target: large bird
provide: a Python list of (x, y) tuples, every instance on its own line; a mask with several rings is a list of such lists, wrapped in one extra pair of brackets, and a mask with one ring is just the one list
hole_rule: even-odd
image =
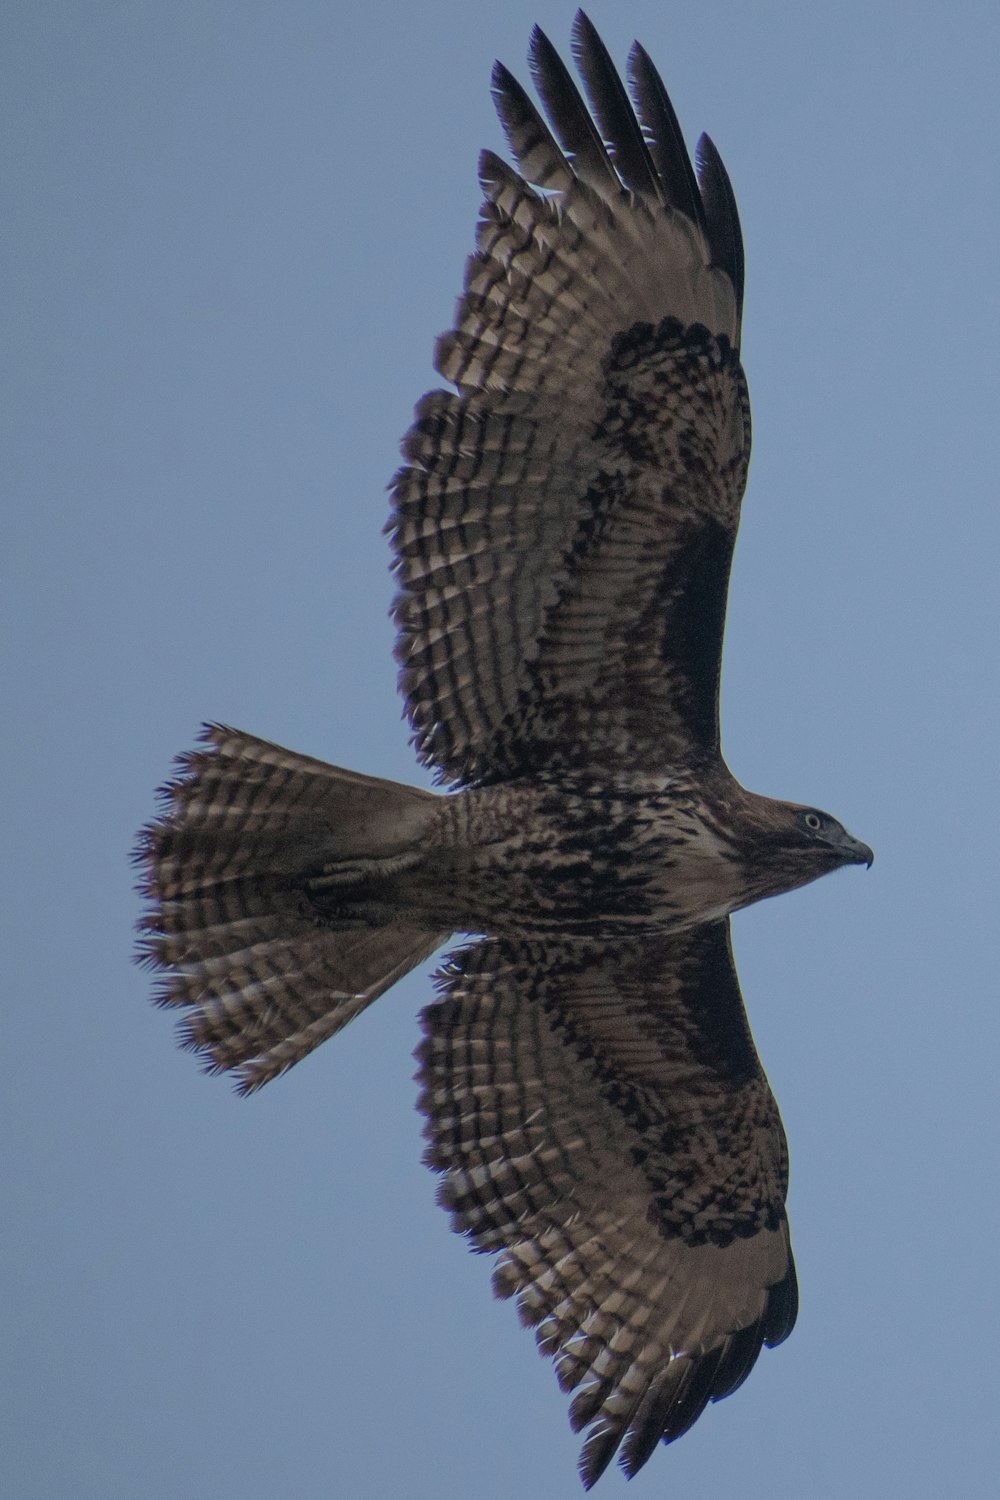
[(634, 46), (627, 69), (635, 111), (591, 22), (578, 14), (572, 44), (590, 108), (546, 36), (534, 30), (529, 60), (547, 121), (505, 67), (496, 65), (492, 90), (517, 168), (486, 151), (479, 166), (485, 197), (453, 329), (437, 343), (436, 368), (454, 388), (425, 395), (406, 440), (391, 511), (401, 689), (420, 758), (450, 788), (444, 796), (346, 771), (224, 727), (210, 725), (165, 792), (164, 813), (142, 836), (145, 956), (163, 971), (160, 1002), (184, 1009), (183, 1041), (249, 1093), (296, 1063), (457, 932), (468, 939), (440, 968), (419, 1051), (428, 1154), (456, 1228), (496, 1258), (496, 1294), (513, 1298), (572, 1399), (571, 1424), (588, 1430), (579, 1468), (589, 1487), (617, 1452), (628, 1475), (746, 1378), (762, 1347), (783, 1341), (795, 1323), (797, 1291), (786, 1216), (787, 1158), (783, 1127), (748, 1028), (731, 951), (729, 913), (873, 855), (826, 812), (749, 793), (733, 777), (720, 754), (719, 679), (728, 577), (750, 449), (749, 397), (739, 359), (744, 252), (732, 188), (714, 145), (703, 135), (693, 171), (669, 97), (644, 49)]

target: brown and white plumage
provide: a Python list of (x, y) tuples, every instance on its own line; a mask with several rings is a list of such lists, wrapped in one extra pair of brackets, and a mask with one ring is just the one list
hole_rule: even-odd
[(429, 1163), (443, 1174), (441, 1200), (478, 1249), (500, 1252), (494, 1282), (498, 1296), (515, 1296), (522, 1320), (534, 1327), (540, 1350), (553, 1357), (562, 1389), (576, 1392), (570, 1416), (576, 1430), (593, 1423), (581, 1459), (581, 1476), (590, 1485), (624, 1440), (621, 1463), (631, 1475), (661, 1439), (678, 1437), (711, 1400), (730, 1393), (746, 1376), (764, 1341), (775, 1344), (789, 1332), (796, 1316), (796, 1286), (784, 1209), (788, 1164), (782, 1125), (747, 1029), (724, 921), (666, 938), (564, 949), (507, 940), (488, 940), (461, 954), (442, 974), (445, 998), (423, 1012), (426, 1037), (420, 1053)]
[(549, 123), (499, 63), (493, 93), (517, 166), (482, 156), (483, 208), (454, 329), (438, 342), (437, 368), (456, 389), (426, 395), (406, 438), (389, 527), (396, 560), (399, 677), (420, 758), (453, 787), (445, 797), (351, 773), (215, 725), (166, 790), (164, 815), (142, 835), (144, 957), (162, 971), (160, 1003), (183, 1008), (182, 1040), (250, 1092), (306, 1055), (456, 932), (481, 935), (444, 963), (419, 1054), (429, 1164), (442, 1175), (441, 1200), (477, 1248), (496, 1254), (496, 1292), (513, 1297), (572, 1398), (571, 1422), (587, 1432), (580, 1472), (590, 1486), (617, 1452), (629, 1475), (746, 1377), (762, 1346), (783, 1340), (795, 1320), (796, 1286), (785, 1211), (787, 1156), (781, 1121), (750, 1037), (730, 948), (728, 913), (849, 863), (871, 862), (871, 852), (826, 814), (744, 791), (720, 757), (719, 678), (728, 578), (750, 448), (749, 404), (739, 357), (744, 257), (733, 193), (715, 148), (703, 137), (695, 177), (668, 96), (646, 53), (636, 45), (628, 68), (637, 114), (590, 22), (578, 14), (573, 48), (591, 108), (542, 32), (532, 34), (531, 67)]
[[(680, 183), (685, 204), (702, 202), (661, 84), (643, 52), (632, 54), (660, 174), (595, 31), (578, 16), (575, 50), (615, 153), (609, 154), (568, 74), (540, 30), (532, 38), (532, 68), (572, 167), (517, 82), (498, 64), (493, 94), (524, 177), (487, 151), (480, 161), (485, 200), (453, 332), (438, 340), (437, 367), (459, 390), (425, 396), (403, 448), (408, 463), (396, 477), (392, 533), (400, 591), (396, 606), (401, 685), (422, 756), (449, 779), (493, 780), (591, 755), (595, 764), (662, 770), (665, 739), (673, 755), (697, 743), (718, 751), (718, 676), (727, 582), (749, 455), (749, 405), (737, 355), (743, 254), (730, 194), (696, 222), (670, 201)], [(703, 150), (725, 182), (721, 164), (707, 142)]]

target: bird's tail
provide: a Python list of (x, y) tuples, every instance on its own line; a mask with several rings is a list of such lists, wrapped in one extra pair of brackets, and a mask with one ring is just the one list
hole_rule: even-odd
[(179, 758), (177, 778), (162, 789), (163, 815), (141, 834), (135, 857), (142, 871), (141, 889), (149, 904), (141, 923), (141, 959), (163, 972), (157, 1003), (188, 1008), (180, 1030), (183, 1044), (202, 1055), (210, 1071), (235, 1070), (240, 1092), (250, 1092), (291, 1066), (343, 1026), (450, 935), (421, 926), (379, 898), (394, 876), (418, 861), (437, 798), (432, 793), (344, 770), (214, 724), (203, 731), (201, 749)]

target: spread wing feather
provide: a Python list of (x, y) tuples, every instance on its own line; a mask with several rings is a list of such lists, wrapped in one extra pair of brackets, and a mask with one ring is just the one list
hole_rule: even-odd
[(456, 955), (443, 972), (444, 997), (424, 1012), (420, 1075), (430, 1165), (443, 1174), (440, 1199), (478, 1249), (498, 1254), (494, 1283), (498, 1296), (515, 1298), (523, 1321), (534, 1328), (540, 1350), (554, 1359), (561, 1388), (575, 1392), (569, 1416), (575, 1430), (590, 1428), (581, 1458), (581, 1477), (590, 1486), (619, 1450), (625, 1472), (634, 1474), (656, 1446), (686, 1431), (709, 1401), (728, 1395), (746, 1377), (762, 1346), (787, 1337), (796, 1316), (796, 1288), (784, 1208), (788, 1167), (783, 1129), (749, 1034), (729, 945), (728, 921), (670, 938), (622, 944), (612, 954), (492, 939)]
[[(620, 194), (621, 184), (604, 144), (567, 68), (544, 32), (537, 25), (532, 32), (529, 50), (529, 63), (533, 78), (564, 150), (572, 160), (572, 171), (578, 179), (613, 198)], [(512, 142), (513, 150), (518, 151), (517, 142)]]
[[(636, 41), (629, 58), (629, 75), (652, 158), (667, 201), (707, 233), (706, 218), (698, 183), (691, 165), (677, 116), (657, 70), (643, 47)], [(731, 269), (722, 262), (739, 295)]]
[(419, 404), (396, 479), (391, 526), (399, 591), (395, 606), (402, 685), (420, 754), (449, 781), (486, 782), (574, 762), (658, 770), (669, 760), (718, 749), (718, 673), (728, 573), (749, 455), (749, 408), (737, 356), (743, 256), (732, 194), (714, 149), (702, 143), (700, 191), (663, 85), (642, 49), (632, 51), (631, 72), (639, 119), (592, 26), (578, 17), (574, 45), (594, 116), (546, 37), (535, 30), (530, 63), (550, 125), (504, 67), (494, 69), (494, 97), (518, 170), (486, 151), (479, 163), (485, 198), (453, 330), (438, 340), (436, 366), (457, 391), (433, 391)]
[(647, 145), (626, 93), (605, 46), (589, 19), (581, 10), (575, 18), (572, 45), (573, 55), (585, 84), (595, 118), (605, 139), (609, 144), (614, 167), (623, 185), (642, 197), (663, 199), (663, 190), (653, 165)]
[(744, 294), (745, 264), (742, 235), (734, 191), (718, 150), (708, 134), (701, 134), (696, 153), (701, 197), (704, 203), (705, 225), (714, 263), (725, 268), (735, 289), (737, 305), (737, 321), (741, 324)]

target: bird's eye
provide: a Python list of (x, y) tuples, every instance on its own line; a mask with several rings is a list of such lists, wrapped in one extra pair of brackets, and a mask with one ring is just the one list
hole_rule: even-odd
[(804, 816), (803, 820), (806, 827), (812, 831), (818, 831), (822, 825), (821, 817), (816, 812), (807, 812)]

